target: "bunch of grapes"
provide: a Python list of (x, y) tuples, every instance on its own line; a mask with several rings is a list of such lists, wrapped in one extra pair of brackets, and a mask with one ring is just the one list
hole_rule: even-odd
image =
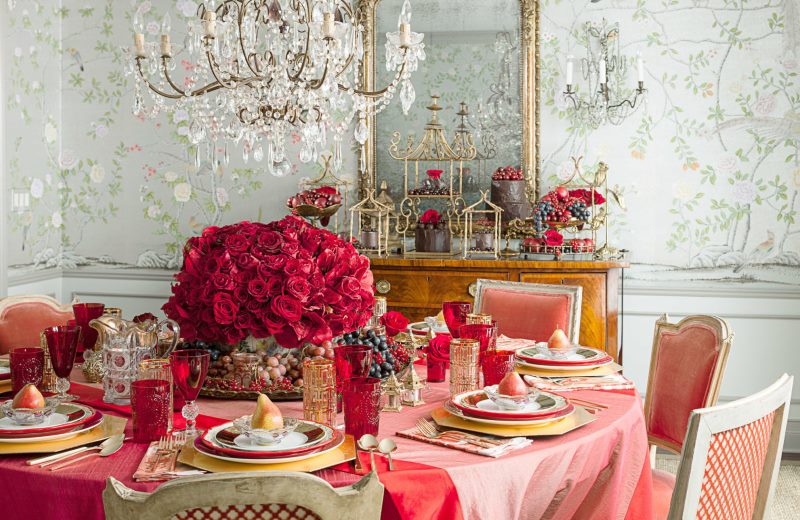
[(583, 198), (576, 196), (572, 196), (566, 188), (561, 186), (543, 196), (533, 210), (533, 214), (534, 226), (537, 232), (543, 232), (547, 227), (547, 222), (560, 222), (565, 223), (575, 220), (587, 221), (591, 218), (590, 210)]
[(571, 202), (571, 204), (567, 207), (567, 211), (569, 211), (573, 217), (579, 220), (586, 221), (590, 220), (590, 210), (585, 202), (581, 199), (576, 199)]
[(339, 345), (366, 345), (372, 347), (372, 363), (369, 376), (382, 379), (386, 378), (393, 373), (397, 373), (408, 364), (409, 359), (405, 350), (394, 343), (384, 335), (378, 335), (372, 329), (362, 334), (358, 332), (353, 332), (346, 334), (338, 342)]

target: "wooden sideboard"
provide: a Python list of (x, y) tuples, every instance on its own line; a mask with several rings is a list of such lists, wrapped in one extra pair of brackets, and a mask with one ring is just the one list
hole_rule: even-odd
[(479, 278), (533, 283), (574, 285), (583, 287), (582, 299), (580, 344), (602, 349), (618, 360), (619, 346), (618, 316), (619, 308), (619, 292), (623, 270), (629, 264), (617, 262), (500, 260), (419, 259), (394, 258), (371, 258), (377, 294), (386, 296), (389, 310), (401, 311), (413, 321), (419, 321), (440, 311), (442, 302), (448, 300), (472, 300), (476, 282)]

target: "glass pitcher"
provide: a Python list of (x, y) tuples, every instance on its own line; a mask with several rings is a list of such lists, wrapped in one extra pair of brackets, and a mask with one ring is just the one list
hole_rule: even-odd
[[(149, 320), (137, 323), (113, 316), (106, 315), (90, 321), (89, 325), (100, 333), (98, 341), (102, 346), (101, 350), (104, 396), (104, 402), (125, 406), (130, 403), (130, 395), (131, 383), (137, 379), (138, 368), (141, 361), (153, 358), (167, 358), (177, 345), (180, 335), (180, 327), (174, 320), (166, 319), (161, 321)], [(172, 337), (165, 349), (156, 349), (159, 345), (159, 336), (165, 325), (171, 328)]]

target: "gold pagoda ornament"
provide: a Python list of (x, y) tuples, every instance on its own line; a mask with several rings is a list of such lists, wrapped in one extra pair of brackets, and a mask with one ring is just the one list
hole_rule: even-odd
[(400, 412), (402, 409), (402, 400), (403, 388), (393, 371), (382, 385), (383, 394), (387, 396), (387, 403), (383, 406), (382, 411), (387, 412)]

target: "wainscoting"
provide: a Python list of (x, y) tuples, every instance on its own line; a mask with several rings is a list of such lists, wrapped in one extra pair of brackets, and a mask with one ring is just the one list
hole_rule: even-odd
[[(625, 374), (635, 380), (643, 393), (646, 384), (654, 323), (662, 313), (667, 312), (673, 322), (689, 314), (715, 314), (727, 320), (735, 336), (721, 391), (721, 402), (728, 401), (753, 393), (765, 387), (784, 372), (800, 376), (800, 339), (800, 310), (800, 288), (773, 286), (704, 285), (700, 282), (660, 284), (629, 280), (625, 282), (621, 323)], [(127, 316), (144, 312), (157, 312), (170, 293), (171, 271), (92, 267), (66, 271), (50, 270), (9, 274), (9, 294), (49, 294), (66, 303), (77, 296), (84, 301), (102, 301), (108, 305), (122, 307)], [(795, 388), (784, 450), (788, 452), (800, 452), (800, 381)]]

